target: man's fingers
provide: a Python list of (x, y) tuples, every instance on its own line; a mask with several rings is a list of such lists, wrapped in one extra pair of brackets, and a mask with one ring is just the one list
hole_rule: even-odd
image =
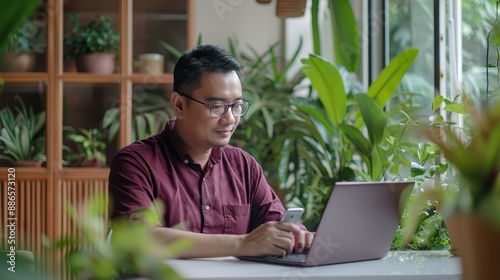
[(314, 233), (308, 231), (306, 232), (305, 233), (305, 248), (310, 248), (314, 239), (315, 235)]
[(281, 256), (285, 256), (291, 253), (293, 248), (293, 243), (290, 239), (284, 238), (283, 238), (279, 240), (273, 245), (278, 249), (278, 254), (275, 255)]
[(275, 222), (274, 225), (277, 228), (284, 231), (288, 231), (293, 233), (295, 235), (299, 234), (301, 231), (301, 229), (295, 224), (294, 224), (287, 222)]
[(305, 242), (305, 232), (301, 231), (301, 232), (298, 237), (297, 235), (295, 238), (295, 249), (294, 247), (295, 252), (299, 253), (303, 253), (302, 252), (304, 248)]
[(278, 231), (276, 235), (277, 239), (276, 238), (276, 242), (274, 245), (284, 250), (285, 250), (285, 255), (287, 255), (291, 253), (294, 247), (295, 242), (295, 238), (293, 234), (293, 233), (279, 229), (277, 229)]

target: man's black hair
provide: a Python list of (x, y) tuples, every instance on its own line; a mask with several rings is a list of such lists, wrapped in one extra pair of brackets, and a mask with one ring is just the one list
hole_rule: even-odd
[(175, 65), (173, 76), (174, 76), (174, 84), (173, 90), (180, 93), (191, 95), (192, 91), (202, 86), (201, 85), (201, 79), (202, 73), (228, 73), (232, 71), (235, 71), (241, 81), (242, 75), (242, 66), (231, 54), (221, 47), (214, 45), (201, 45), (183, 54)]

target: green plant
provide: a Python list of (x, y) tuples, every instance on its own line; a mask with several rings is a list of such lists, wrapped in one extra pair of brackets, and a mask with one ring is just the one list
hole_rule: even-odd
[(277, 125), (282, 118), (287, 115), (291, 107), (290, 101), (298, 88), (299, 83), (303, 80), (304, 76), (301, 72), (291, 73), (290, 69), (297, 59), (302, 46), (301, 39), (291, 58), (287, 60), (277, 54), (277, 50), (282, 42), (278, 42), (270, 46), (263, 52), (259, 53), (249, 45), (250, 53), (244, 52), (236, 39), (228, 39), (230, 53), (245, 66), (242, 83), (243, 97), (253, 104), (240, 123), (239, 127), (235, 132), (231, 143), (249, 152), (263, 165), (268, 182), (278, 191), (279, 185), (276, 169), (278, 165), (279, 154), (268, 148), (273, 139), (280, 136), (284, 129)]
[[(331, 186), (336, 181), (366, 180), (373, 181), (382, 180), (394, 163), (391, 160), (392, 152), (381, 143), (388, 137), (389, 125), (383, 106), (390, 98), (404, 74), (418, 54), (417, 50), (409, 49), (393, 59), (369, 88), (367, 93), (351, 93), (357, 89), (356, 83), (347, 78), (348, 74), (319, 56), (311, 54), (308, 59), (303, 59), (303, 71), (310, 80), (320, 99), (310, 98), (296, 98), (291, 102), (295, 108), (290, 115), (282, 120), (287, 128), (287, 132), (276, 138), (271, 148), (281, 151), (279, 173), (281, 183), (288, 184), (291, 180), (295, 186), (289, 189), (290, 195), (300, 202), (300, 206), (308, 209), (306, 217), (317, 221), (320, 212), (316, 208), (329, 192), (316, 189)], [(318, 198), (310, 194), (320, 194)]]
[(68, 206), (67, 211), (78, 229), (78, 233), (70, 236), (63, 236), (54, 240), (46, 240), (46, 246), (53, 251), (62, 251), (65, 255), (65, 264), (70, 270), (71, 274), (81, 279), (127, 279), (135, 277), (144, 277), (148, 279), (182, 279), (168, 264), (164, 259), (174, 257), (180, 251), (192, 245), (184, 239), (169, 245), (167, 249), (161, 242), (150, 235), (150, 230), (158, 224), (158, 213), (162, 213), (162, 205), (157, 203), (150, 209), (146, 209), (137, 214), (142, 216), (140, 224), (124, 220), (115, 220), (112, 224), (112, 235), (104, 236), (108, 226), (108, 222), (106, 217), (107, 199), (103, 196), (96, 195), (90, 198), (82, 205), (77, 208), (71, 205)]
[(469, 213), (475, 211), (500, 228), (500, 181), (500, 103), (480, 111), (464, 96), (464, 101), (468, 112), (465, 116), (464, 129), (471, 138), (463, 137), (463, 133), (449, 126), (440, 127), (435, 125), (426, 131), (426, 136), (440, 148), (446, 161), (453, 166), (452, 172), (460, 178), (458, 195), (457, 199), (451, 202), (456, 211)]
[[(440, 164), (452, 167), (440, 170), (435, 176), (429, 177), (422, 183), (426, 184), (415, 193), (414, 202), (408, 206), (408, 212), (403, 222), (401, 241), (407, 243), (415, 238), (427, 217), (420, 213), (439, 207), (442, 214), (446, 217), (454, 213), (477, 213), (485, 218), (498, 227), (500, 227), (500, 206), (500, 150), (498, 146), (500, 139), (500, 103), (482, 111), (477, 108), (466, 95), (462, 95), (463, 101), (452, 101), (439, 96), (434, 99), (433, 106), (434, 114), (431, 118), (430, 126), (420, 126), (418, 131), (423, 135), (435, 146)], [(460, 115), (463, 119), (463, 125), (445, 119), (442, 115), (448, 115), (448, 119)]]
[(5, 153), (0, 154), (0, 158), (10, 162), (27, 161), (40, 161), (44, 162), (46, 160), (45, 151), (45, 111), (35, 114), (31, 105), (27, 108), (20, 96), (15, 96), (21, 106), (14, 108), (15, 114), (11, 108), (7, 107), (0, 111), (0, 147)]
[(81, 128), (77, 131), (70, 127), (65, 129), (70, 132), (67, 136), (67, 139), (77, 144), (77, 151), (73, 158), (69, 160), (78, 162), (78, 165), (87, 167), (92, 166), (106, 166), (106, 149), (105, 134), (100, 130), (96, 128), (92, 129), (87, 129)]
[[(396, 156), (395, 172), (399, 173), (401, 178), (406, 178), (415, 181), (415, 186), (410, 194), (408, 201), (404, 209), (400, 224), (396, 233), (391, 250), (445, 250), (450, 249), (450, 240), (446, 224), (441, 214), (438, 210), (438, 202), (434, 200), (429, 200), (420, 211), (416, 214), (410, 210), (416, 202), (421, 191), (430, 180), (441, 180), (443, 185), (448, 183), (450, 190), (455, 188), (453, 182), (448, 182), (442, 176), (448, 170), (449, 166), (446, 162), (440, 161), (441, 154), (438, 146), (431, 142), (409, 143), (405, 145), (401, 143), (402, 139), (392, 136), (387, 139), (389, 146), (394, 152)], [(406, 228), (409, 219), (414, 219), (416, 215), (420, 221), (418, 227), (410, 240), (405, 240)], [(400, 124), (404, 127), (408, 134), (412, 134), (410, 130), (421, 126), (420, 122), (412, 120), (408, 115), (408, 122)], [(402, 169), (409, 170), (409, 174), (404, 175), (400, 174)]]
[[(331, 28), (335, 61), (339, 64), (343, 65), (349, 72), (357, 72), (360, 49), (358, 37), (358, 30), (354, 13), (349, 0), (328, 0), (328, 10), (330, 14), (331, 22)], [(319, 0), (312, 0), (311, 11), (311, 22), (313, 37), (314, 54), (320, 56), (325, 56), (321, 51), (321, 47), (319, 25), (319, 15), (321, 14), (320, 9)]]
[(10, 34), (8, 38), (9, 42), (7, 48), (7, 52), (22, 53), (45, 53), (45, 40), (46, 34), (45, 29), (40, 29), (34, 21), (26, 21), (24, 25), (16, 30)]
[(119, 36), (118, 32), (112, 29), (110, 18), (102, 15), (96, 15), (97, 20), (93, 20), (84, 25), (80, 23), (81, 14), (75, 13), (69, 15), (70, 23), (72, 29), (64, 35), (64, 58), (68, 59), (89, 53), (100, 52), (113, 52), (116, 54), (118, 51)]
[[(159, 90), (151, 90), (143, 88), (140, 92), (136, 91), (132, 97), (133, 101), (132, 118), (132, 141), (146, 138), (161, 131), (164, 127), (169, 118), (174, 116), (173, 110), (169, 101), (165, 96), (163, 91)], [(111, 141), (116, 137), (119, 129), (119, 107), (111, 107), (105, 113), (102, 122), (103, 128), (108, 129), (108, 140)]]

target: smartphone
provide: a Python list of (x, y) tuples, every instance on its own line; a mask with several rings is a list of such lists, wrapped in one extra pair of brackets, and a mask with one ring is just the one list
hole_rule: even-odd
[(298, 223), (304, 211), (304, 209), (302, 208), (288, 208), (285, 212), (281, 220), (283, 222)]

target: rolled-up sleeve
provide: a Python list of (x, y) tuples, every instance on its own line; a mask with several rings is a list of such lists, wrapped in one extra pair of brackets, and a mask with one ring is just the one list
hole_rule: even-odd
[(116, 155), (111, 164), (110, 168), (108, 192), (109, 192), (109, 204), (108, 202), (110, 220), (114, 220), (118, 218), (125, 218), (134, 222), (138, 218), (137, 211), (143, 209), (150, 208), (154, 199), (154, 191), (148, 173), (148, 169), (145, 163), (130, 153), (123, 152)]
[[(251, 231), (267, 221), (279, 221), (284, 214), (285, 210), (281, 201), (267, 181), (263, 173), (262, 167), (255, 161), (252, 161), (251, 174), (253, 189), (254, 191), (252, 195), (252, 216)], [(299, 223), (298, 225), (301, 229), (306, 230), (305, 226)]]

